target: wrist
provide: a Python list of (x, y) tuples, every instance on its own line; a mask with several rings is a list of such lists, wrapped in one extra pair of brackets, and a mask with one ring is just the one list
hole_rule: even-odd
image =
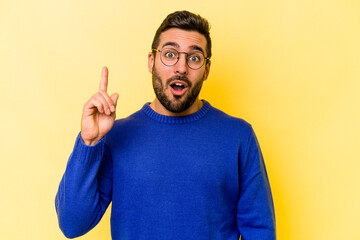
[(85, 138), (82, 134), (82, 132), (80, 135), (84, 144), (89, 146), (93, 146), (97, 144), (101, 139), (96, 138), (92, 139)]

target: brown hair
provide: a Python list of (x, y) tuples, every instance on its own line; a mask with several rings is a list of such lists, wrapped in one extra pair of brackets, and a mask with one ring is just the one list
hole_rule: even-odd
[[(171, 28), (178, 28), (183, 30), (192, 31), (196, 31), (204, 35), (207, 41), (206, 51), (207, 55), (206, 57), (211, 57), (211, 45), (210, 30), (210, 26), (207, 20), (199, 15), (183, 10), (185, 11), (177, 11), (172, 13), (167, 16), (157, 30), (154, 37), (152, 45), (152, 49), (156, 49), (158, 47), (161, 33)], [(155, 55), (157, 53), (153, 51)]]

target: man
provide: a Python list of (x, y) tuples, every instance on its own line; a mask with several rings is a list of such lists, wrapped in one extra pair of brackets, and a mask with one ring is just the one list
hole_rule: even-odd
[(99, 222), (110, 202), (112, 201), (111, 221), (111, 232), (113, 240), (169, 239), (184, 240), (197, 239), (238, 240), (241, 234), (243, 240), (275, 239), (275, 221), (272, 196), (262, 155), (254, 133), (250, 125), (242, 120), (228, 115), (213, 107), (206, 100), (200, 100), (198, 96), (203, 83), (208, 77), (210, 69), (211, 45), (208, 22), (198, 15), (185, 11), (179, 11), (168, 15), (155, 34), (151, 52), (148, 55), (148, 68), (151, 73), (156, 99), (151, 103), (145, 104), (142, 109), (125, 119), (115, 120), (115, 110), (118, 94), (107, 95), (108, 73), (107, 67), (103, 69), (99, 92), (94, 95), (84, 106), (82, 118), (81, 130), (70, 158), (56, 197), (56, 207), (60, 227), (65, 235), (71, 238), (85, 234)]

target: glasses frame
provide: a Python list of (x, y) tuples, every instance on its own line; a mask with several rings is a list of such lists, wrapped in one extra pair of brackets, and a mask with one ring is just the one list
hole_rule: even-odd
[[(204, 65), (206, 61), (210, 60), (210, 58), (204, 56), (203, 52), (199, 51), (203, 56), (204, 57), (204, 61), (200, 67), (196, 68), (191, 67), (189, 64), (188, 60), (188, 56), (190, 53), (185, 52), (180, 52), (173, 48), (167, 47), (166, 47), (161, 50), (157, 49), (152, 49), (152, 51), (159, 52), (160, 52), (160, 59), (162, 63), (166, 66), (173, 66), (177, 64), (179, 60), (180, 56), (181, 53), (185, 54), (186, 56), (186, 63), (188, 67), (194, 70), (198, 70), (199, 69)], [(165, 64), (162, 58), (161, 52), (165, 50), (166, 49), (171, 49), (177, 52), (178, 52), (178, 56), (176, 61), (174, 64), (168, 65), (170, 64)]]

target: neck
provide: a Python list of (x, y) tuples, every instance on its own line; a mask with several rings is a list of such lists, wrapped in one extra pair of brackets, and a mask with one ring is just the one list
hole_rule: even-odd
[(172, 116), (177, 117), (189, 115), (194, 113), (200, 110), (203, 105), (203, 102), (197, 98), (193, 104), (187, 109), (184, 111), (179, 113), (175, 113), (167, 110), (160, 102), (156, 97), (153, 102), (150, 105), (150, 106), (156, 113), (167, 116)]

